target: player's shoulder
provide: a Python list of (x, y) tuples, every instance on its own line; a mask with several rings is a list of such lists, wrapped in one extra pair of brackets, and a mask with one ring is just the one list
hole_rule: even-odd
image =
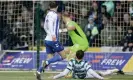
[(84, 66), (87, 67), (91, 67), (91, 65), (88, 61), (84, 60), (82, 61)]
[(70, 63), (74, 63), (75, 61), (75, 59), (73, 58), (68, 62)]
[(70, 60), (70, 61), (74, 61), (76, 59), (73, 58), (71, 59)]
[(75, 26), (75, 22), (73, 21), (69, 21), (66, 25), (69, 27)]
[(71, 25), (75, 23), (74, 21), (70, 21), (69, 20), (68, 25)]
[(85, 60), (82, 60), (82, 63), (87, 64), (89, 63)]
[(49, 11), (47, 14), (47, 16), (53, 17), (53, 18), (58, 16), (56, 12), (52, 11)]

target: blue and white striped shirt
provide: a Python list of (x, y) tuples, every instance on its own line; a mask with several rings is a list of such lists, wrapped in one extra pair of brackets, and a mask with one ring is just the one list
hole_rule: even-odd
[(45, 39), (45, 40), (52, 41), (52, 35), (55, 35), (58, 41), (59, 26), (59, 18), (56, 12), (51, 10), (47, 13), (47, 14), (45, 18), (44, 27), (45, 30), (47, 35)]

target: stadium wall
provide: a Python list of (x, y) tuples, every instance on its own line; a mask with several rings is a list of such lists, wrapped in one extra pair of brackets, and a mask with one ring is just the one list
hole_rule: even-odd
[[(98, 70), (105, 70), (115, 68), (117, 68), (124, 71), (125, 72), (133, 72), (133, 53), (123, 52), (86, 52), (85, 55), (84, 59), (88, 61), (89, 64), (91, 64), (93, 69)], [(18, 52), (14, 51), (16, 52), (6, 52), (6, 53), (0, 61), (0, 70), (7, 69), (12, 70), (16, 69), (21, 70), (31, 70), (36, 69), (36, 52), (34, 51), (16, 51)], [(46, 69), (49, 70), (59, 71), (62, 70), (66, 67), (67, 63), (67, 61), (65, 60), (52, 64)], [(46, 59), (46, 53), (42, 51), (40, 55), (40, 60)], [(56, 55), (58, 55), (57, 53)]]

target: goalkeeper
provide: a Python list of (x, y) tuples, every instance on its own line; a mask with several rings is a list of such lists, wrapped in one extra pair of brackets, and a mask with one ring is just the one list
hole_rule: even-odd
[[(68, 63), (67, 67), (64, 71), (57, 75), (50, 78), (56, 79), (60, 78), (66, 75), (70, 72), (72, 71), (73, 75), (72, 73), (72, 78), (79, 79), (92, 78), (96, 78), (101, 80), (108, 79), (103, 77), (101, 77), (107, 75), (108, 75), (118, 71), (118, 69), (114, 69), (105, 71), (106, 72), (101, 71), (100, 73), (100, 70), (97, 74), (92, 68), (91, 70), (91, 65), (90, 65), (85, 61), (83, 60), (84, 54), (85, 53), (81, 50), (79, 50), (76, 52), (76, 56), (75, 59), (71, 59)], [(101, 76), (99, 75), (103, 75)]]
[(88, 48), (88, 44), (89, 46), (87, 38), (85, 34), (78, 24), (75, 22), (71, 20), (69, 13), (65, 12), (62, 14), (63, 23), (64, 22), (67, 28), (68, 34), (70, 37), (73, 43), (73, 46), (67, 49), (66, 50), (67, 53), (69, 53), (67, 56), (67, 58), (68, 62), (71, 58), (75, 57), (75, 55), (76, 51), (81, 50), (86, 51)]

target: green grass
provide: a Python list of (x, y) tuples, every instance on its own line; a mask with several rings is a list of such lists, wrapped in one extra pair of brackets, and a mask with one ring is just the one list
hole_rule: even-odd
[[(34, 74), (35, 73), (28, 71), (30, 72), (9, 72), (5, 71), (7, 72), (0, 72), (0, 80), (36, 80)], [(107, 80), (133, 80), (133, 76), (131, 75), (111, 75), (113, 76), (108, 76), (106, 77), (110, 79)], [(52, 79), (47, 78), (53, 75), (56, 75), (54, 74), (48, 73), (44, 73), (43, 75), (42, 73), (42, 77), (43, 79), (41, 80), (50, 80)], [(60, 78), (62, 79), (57, 79), (60, 80), (81, 80), (79, 79), (68, 79)], [(85, 79), (88, 80), (99, 80), (97, 79)]]

